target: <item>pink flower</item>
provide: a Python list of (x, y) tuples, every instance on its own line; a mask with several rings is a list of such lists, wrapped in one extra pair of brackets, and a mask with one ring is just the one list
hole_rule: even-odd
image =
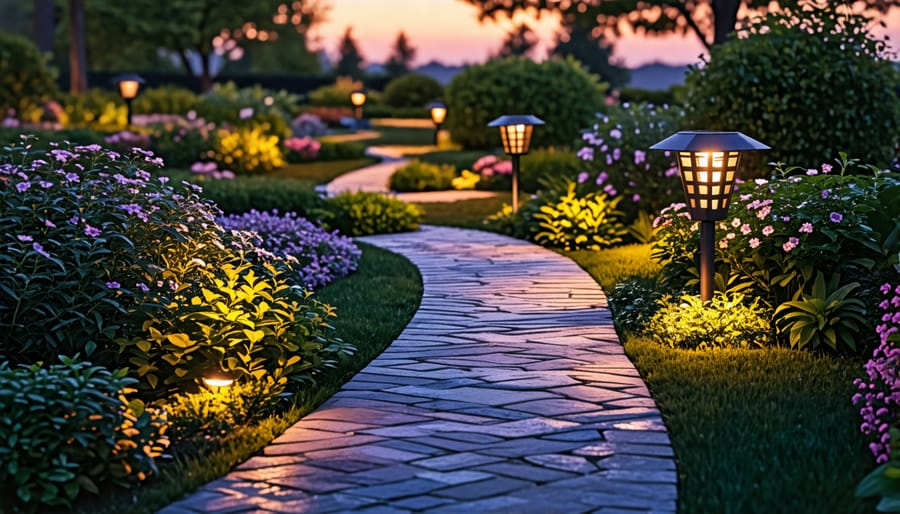
[(739, 227), (742, 223), (740, 219), (738, 218), (734, 218), (731, 223), (731, 226), (735, 228)]
[(811, 169), (807, 169), (806, 174), (808, 176), (815, 176), (819, 174), (818, 170), (810, 168)]
[(747, 224), (743, 224), (740, 228), (740, 230), (743, 235), (747, 235), (752, 231), (751, 227)]
[(721, 239), (719, 243), (719, 248), (724, 249), (728, 247), (728, 239)]
[(785, 252), (789, 252), (795, 248), (796, 248), (799, 243), (799, 238), (791, 236), (789, 240), (782, 245), (782, 247)]
[(762, 229), (762, 234), (765, 236), (770, 236), (773, 232), (774, 234), (774, 228), (770, 225), (768, 225)]
[(577, 179), (577, 183), (581, 184), (585, 182), (589, 178), (589, 174), (586, 172), (582, 172), (578, 174)]
[(823, 163), (821, 166), (822, 171), (825, 175), (831, 172), (833, 168), (832, 165), (827, 163)]
[(806, 222), (799, 228), (798, 232), (801, 233), (812, 233), (813, 231), (813, 226), (810, 222)]
[(753, 238), (748, 241), (750, 247), (754, 249), (758, 248), (760, 244), (760, 240), (757, 238)]
[(472, 167), (473, 171), (479, 171), (483, 168), (489, 167), (493, 165), (498, 160), (496, 156), (492, 155), (486, 155), (476, 160)]
[(493, 167), (495, 173), (500, 174), (510, 175), (512, 172), (512, 161), (502, 161), (497, 163)]

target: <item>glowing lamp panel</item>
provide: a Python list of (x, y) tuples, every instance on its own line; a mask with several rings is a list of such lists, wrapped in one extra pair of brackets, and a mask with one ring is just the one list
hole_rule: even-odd
[(518, 124), (514, 125), (506, 125), (500, 127), (502, 141), (505, 153), (511, 155), (520, 155), (527, 154), (529, 150), (530, 141), (533, 129), (533, 125)]
[(138, 92), (140, 85), (139, 81), (133, 80), (124, 80), (119, 82), (119, 86), (120, 92), (121, 97), (125, 99), (131, 99), (135, 98)]
[(431, 117), (434, 123), (439, 125), (443, 123), (446, 117), (447, 109), (443, 107), (436, 107), (431, 109)]
[(692, 216), (697, 219), (722, 219), (726, 216), (736, 176), (740, 153), (735, 151), (726, 152), (714, 151), (707, 152), (679, 152), (678, 159), (678, 164), (681, 171), (685, 193)]
[(365, 103), (366, 99), (366, 94), (359, 92), (355, 92), (350, 95), (351, 102), (354, 106), (359, 107)]

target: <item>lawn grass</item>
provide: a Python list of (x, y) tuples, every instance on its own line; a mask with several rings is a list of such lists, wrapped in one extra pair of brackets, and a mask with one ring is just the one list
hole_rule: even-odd
[(363, 253), (358, 270), (354, 274), (330, 284), (317, 292), (318, 298), (336, 308), (337, 316), (332, 322), (339, 336), (357, 346), (358, 352), (342, 361), (339, 368), (328, 372), (318, 378), (316, 386), (304, 391), (295, 398), (295, 406), (283, 414), (266, 419), (257, 425), (237, 427), (221, 439), (207, 444), (188, 455), (181, 455), (163, 466), (160, 476), (136, 490), (109, 495), (79, 504), (78, 513), (109, 514), (128, 512), (135, 514), (155, 512), (207, 482), (222, 476), (236, 465), (258, 452), (276, 437), (336, 392), (341, 385), (381, 352), (398, 336), (417, 310), (422, 294), (422, 281), (417, 269), (406, 258), (360, 242)]
[[(851, 381), (861, 373), (863, 360), (780, 348), (697, 351), (668, 348), (636, 336), (625, 335), (625, 350), (648, 385), (669, 430), (677, 461), (680, 514), (711, 513), (769, 514), (774, 513), (853, 513), (872, 512), (874, 503), (853, 498), (856, 485), (875, 465), (858, 428), (860, 419), (849, 398), (855, 391)], [(659, 268), (649, 260), (650, 245), (632, 245), (595, 252), (585, 251), (567, 252), (608, 291), (623, 279), (636, 274), (652, 276)]]
[(354, 159), (330, 161), (322, 161), (294, 164), (288, 164), (284, 167), (267, 173), (267, 176), (283, 178), (299, 179), (321, 184), (327, 183), (337, 177), (346, 173), (372, 164), (379, 161), (374, 158), (363, 158), (361, 159)]
[(417, 204), (424, 209), (423, 224), (441, 225), (484, 230), (490, 229), (482, 222), (486, 217), (500, 211), (504, 203), (511, 204), (511, 192), (498, 192), (496, 196), (488, 198), (447, 202), (421, 203)]

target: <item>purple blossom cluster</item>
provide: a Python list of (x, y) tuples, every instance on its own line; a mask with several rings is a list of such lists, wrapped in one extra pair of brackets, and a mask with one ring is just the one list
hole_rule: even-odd
[(147, 134), (125, 130), (106, 136), (103, 141), (110, 147), (120, 152), (124, 152), (134, 148), (146, 149), (150, 147), (150, 136)]
[[(875, 349), (871, 358), (864, 366), (867, 378), (858, 378), (853, 382), (859, 391), (852, 396), (853, 404), (860, 407), (860, 415), (862, 419), (860, 430), (871, 439), (869, 447), (879, 464), (890, 461), (892, 445), (891, 428), (900, 428), (900, 346), (896, 343), (900, 342), (900, 285), (885, 283), (880, 287), (885, 299), (878, 305), (884, 313), (876, 330), (881, 342)], [(895, 447), (897, 442), (893, 441)]]
[(192, 173), (216, 179), (235, 179), (235, 174), (233, 171), (225, 169), (222, 170), (218, 169), (218, 164), (213, 161), (202, 162), (201, 160), (191, 165), (190, 170)]
[(219, 222), (225, 229), (254, 232), (260, 239), (260, 246), (275, 256), (288, 262), (299, 276), (297, 282), (309, 290), (314, 290), (354, 271), (357, 267), (361, 252), (349, 237), (340, 235), (337, 231), (329, 232), (312, 222), (291, 212), (280, 215), (278, 211), (260, 212), (254, 210), (240, 215), (232, 215), (220, 218)]

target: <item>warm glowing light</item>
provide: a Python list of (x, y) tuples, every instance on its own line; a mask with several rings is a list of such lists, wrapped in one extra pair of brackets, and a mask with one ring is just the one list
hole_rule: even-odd
[(119, 82), (120, 95), (125, 99), (132, 99), (136, 97), (141, 83), (137, 80), (123, 80)]
[(499, 128), (505, 153), (509, 155), (523, 155), (528, 153), (533, 129), (535, 125), (541, 125), (545, 122), (534, 116), (530, 115), (506, 115), (492, 121), (488, 126)]
[(447, 112), (447, 108), (444, 106), (436, 106), (431, 108), (430, 113), (432, 119), (435, 124), (439, 125), (443, 123), (446, 117)]
[(363, 106), (366, 101), (366, 93), (362, 90), (356, 90), (351, 93), (350, 98), (351, 102), (355, 107), (359, 107)]
[(205, 376), (203, 379), (204, 384), (208, 387), (214, 388), (229, 387), (234, 384), (234, 379), (230, 376), (221, 372), (212, 372)]

